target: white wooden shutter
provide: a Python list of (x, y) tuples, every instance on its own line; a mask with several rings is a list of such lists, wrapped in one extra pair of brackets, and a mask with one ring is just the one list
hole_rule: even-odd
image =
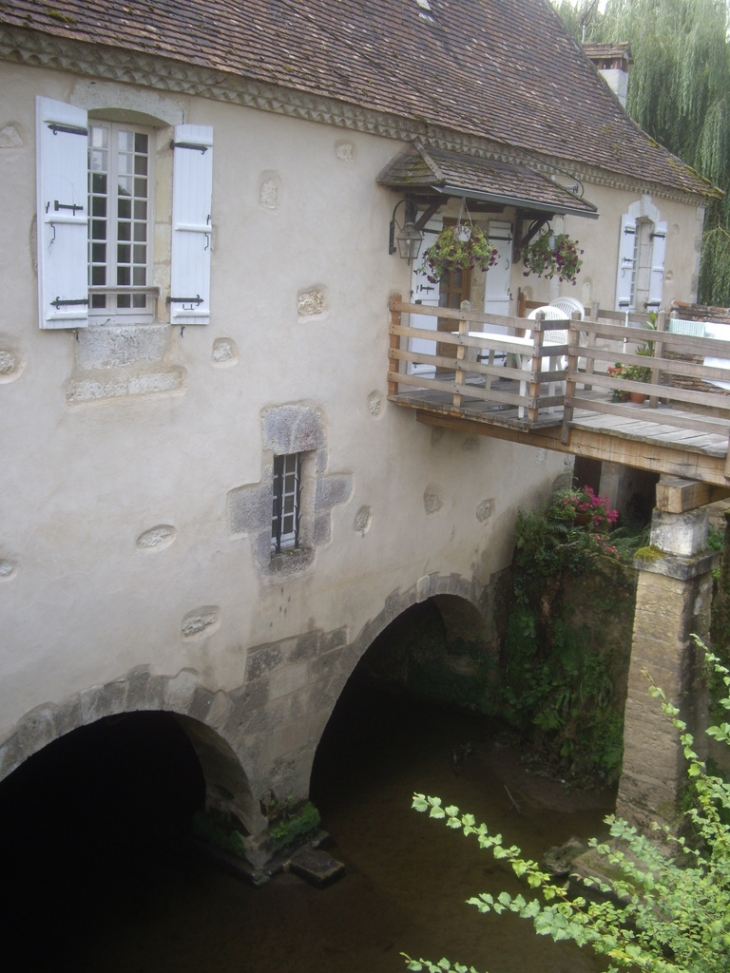
[[(437, 235), (443, 230), (443, 218), (438, 216), (431, 219), (424, 228), (424, 240), (421, 256), (414, 262), (411, 281), (411, 302), (432, 307), (439, 306), (440, 287), (439, 282), (430, 282), (426, 273), (422, 271), (424, 251), (435, 242)], [(427, 355), (436, 355), (436, 342), (421, 338), (408, 338), (408, 347), (411, 352)], [(437, 318), (423, 315), (411, 314), (409, 327), (431, 330), (437, 331)], [(407, 374), (421, 375), (430, 378), (435, 377), (435, 365), (409, 362), (407, 366)]]
[(661, 308), (664, 277), (667, 228), (667, 222), (658, 222), (654, 225), (651, 269), (647, 310), (658, 312)]
[(171, 323), (182, 325), (208, 325), (210, 318), (210, 279), (212, 180), (213, 130), (211, 126), (191, 125), (180, 125), (175, 128), (174, 148), (171, 274), (170, 293)]
[(621, 230), (618, 260), (615, 309), (619, 311), (626, 311), (633, 310), (633, 285), (635, 270), (636, 238), (637, 230), (636, 220), (625, 213), (621, 218)]
[(38, 281), (39, 285), (39, 323), (41, 328), (48, 329), (87, 327), (88, 322), (88, 223), (87, 203), (88, 136), (86, 110), (47, 98), (36, 96)]

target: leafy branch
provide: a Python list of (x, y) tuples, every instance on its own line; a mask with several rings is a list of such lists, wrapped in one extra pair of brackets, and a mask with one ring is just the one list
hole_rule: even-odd
[[(659, 700), (664, 713), (679, 733), (697, 803), (687, 813), (699, 842), (695, 845), (655, 823), (664, 847), (660, 847), (623, 820), (612, 815), (607, 818), (612, 839), (609, 845), (593, 839), (588, 843), (609, 865), (610, 878), (575, 878), (606, 896), (597, 901), (569, 894), (568, 888), (553, 884), (551, 876), (540, 869), (536, 862), (522, 858), (519, 847), (505, 845), (501, 834), (490, 834), (487, 825), (434, 797), (414, 794), (413, 808), (468, 836), (475, 836), (480, 848), (509, 863), (516, 876), (541, 895), (533, 898), (501, 892), (495, 897), (485, 892), (466, 900), (482, 913), (509, 911), (533, 922), (537, 934), (551, 936), (554, 941), (570, 940), (610, 959), (609, 973), (628, 968), (660, 973), (724, 973), (730, 965), (730, 831), (722, 816), (730, 811), (730, 785), (717, 776), (709, 775), (694, 749), (694, 741), (676, 707), (667, 701), (664, 691), (652, 684), (648, 693)], [(442, 959), (437, 963), (404, 955), (409, 970), (437, 973), (477, 973), (476, 969)], [(730, 672), (696, 639), (729, 694)], [(730, 723), (724, 722), (707, 731), (714, 738), (730, 745)], [(721, 706), (730, 711), (730, 698), (725, 697)]]

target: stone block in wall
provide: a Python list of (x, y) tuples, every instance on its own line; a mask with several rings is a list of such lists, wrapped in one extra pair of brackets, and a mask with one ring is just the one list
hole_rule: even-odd
[(263, 435), (263, 448), (279, 455), (310, 451), (322, 448), (327, 444), (322, 416), (316, 408), (297, 405), (275, 407), (262, 415)]

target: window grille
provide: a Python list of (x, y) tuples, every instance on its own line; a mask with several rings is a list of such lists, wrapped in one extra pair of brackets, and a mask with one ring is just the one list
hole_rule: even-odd
[(279, 553), (284, 550), (293, 549), (299, 547), (299, 517), (301, 474), (301, 454), (288, 454), (274, 457), (273, 496), (273, 505), (271, 547), (271, 553)]
[(150, 167), (149, 136), (146, 132), (133, 131), (112, 125), (92, 124), (90, 128), (89, 145), (89, 280), (91, 313), (120, 315), (125, 319), (143, 321), (152, 317), (150, 290), (148, 286), (150, 261), (149, 231), (150, 221)]

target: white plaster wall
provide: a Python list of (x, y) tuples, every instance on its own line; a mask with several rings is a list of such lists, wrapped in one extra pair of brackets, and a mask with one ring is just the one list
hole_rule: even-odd
[[(551, 300), (560, 295), (575, 296), (587, 306), (597, 301), (602, 309), (613, 310), (615, 306), (617, 269), (621, 221), (621, 216), (628, 212), (630, 206), (641, 202), (643, 194), (585, 183), (585, 198), (597, 206), (599, 215), (597, 220), (567, 216), (561, 221), (563, 230), (578, 241), (584, 250), (583, 263), (576, 285), (522, 276), (522, 264), (515, 265), (513, 280), (515, 287), (522, 287), (530, 300)], [(645, 200), (659, 211), (661, 221), (666, 221), (668, 230), (665, 260), (665, 272), (662, 302), (666, 308), (673, 298), (690, 302), (696, 300), (704, 210), (695, 204), (681, 203), (655, 194)]]
[[(191, 666), (210, 690), (241, 687), (248, 648), (320, 628), (347, 627), (350, 639), (382, 609), (387, 595), (432, 571), (484, 581), (509, 563), (516, 510), (544, 495), (563, 466), (562, 456), (482, 438), (472, 443), (453, 433), (435, 435), (409, 412), (386, 403), (388, 299), (393, 292), (409, 293), (409, 267), (387, 251), (388, 222), (396, 197), (376, 186), (374, 177), (401, 147), (395, 142), (223, 104), (139, 90), (130, 85), (93, 84), (58, 73), (2, 64), (0, 126), (14, 125), (22, 144), (0, 150), (0, 193), (4, 224), (0, 254), (0, 345), (16, 347), (26, 366), (17, 380), (0, 385), (3, 431), (0, 441), (0, 557), (15, 563), (13, 574), (0, 582), (0, 741), (26, 711), (151, 663), (155, 673), (172, 674)], [(178, 393), (67, 404), (66, 391), (74, 373), (75, 334), (38, 330), (33, 226), (35, 203), (34, 98), (36, 93), (102, 110), (116, 105), (162, 119), (215, 126), (211, 324), (173, 330), (164, 365), (185, 369)], [(350, 501), (333, 508), (331, 541), (302, 574), (288, 578), (262, 577), (248, 539), (229, 536), (228, 491), (262, 478), (261, 411), (269, 406), (304, 401), (320, 406), (326, 420), (330, 472), (353, 475)], [(181, 637), (182, 618), (199, 606), (218, 606), (219, 624), (197, 640)], [(329, 311), (309, 321), (298, 320), (297, 295), (314, 286), (326, 289)], [(172, 525), (177, 533), (173, 544), (141, 552), (135, 539), (157, 525)], [(220, 338), (234, 339), (239, 359), (225, 368), (213, 365), (212, 346)], [(355, 514), (363, 504), (372, 507), (372, 525), (364, 536), (353, 529)], [(436, 487), (444, 503), (436, 513), (426, 514), (422, 495), (428, 486)], [(278, 186), (278, 209), (260, 205), (262, 183)], [(494, 499), (493, 515), (482, 525), (475, 516), (483, 500)], [(368, 396), (382, 395), (381, 414), (372, 416)]]

